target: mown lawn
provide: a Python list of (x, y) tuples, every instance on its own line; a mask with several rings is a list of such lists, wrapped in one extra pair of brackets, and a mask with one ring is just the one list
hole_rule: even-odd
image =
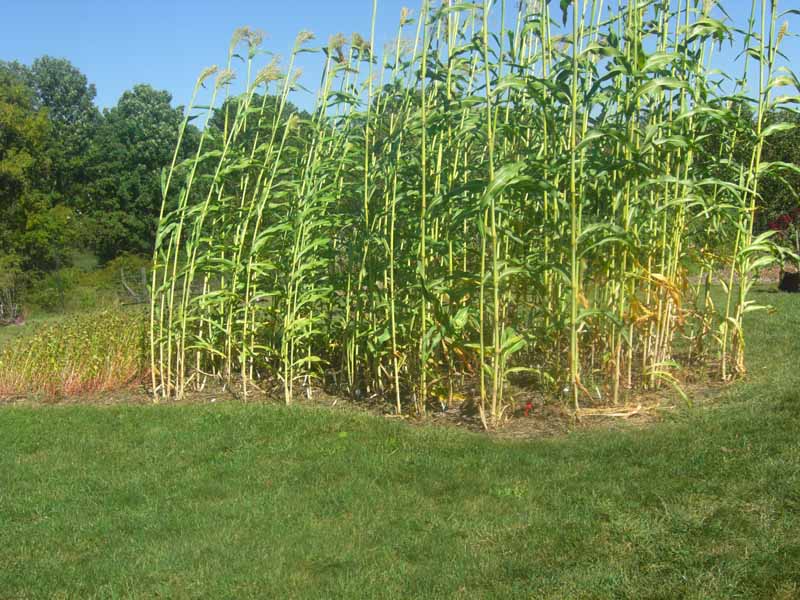
[(750, 319), (750, 376), (728, 390), (716, 405), (698, 404), (653, 427), (573, 432), (565, 437), (506, 443), (462, 431), (404, 425), (363, 414), (319, 409), (225, 404), (186, 406), (21, 406), (0, 408), (0, 598), (249, 598), (800, 598), (800, 298), (780, 295), (760, 296), (778, 308), (778, 314), (755, 313)]

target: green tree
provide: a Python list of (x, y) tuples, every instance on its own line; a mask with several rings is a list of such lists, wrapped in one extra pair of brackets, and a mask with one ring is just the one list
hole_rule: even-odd
[(54, 190), (71, 206), (75, 205), (87, 182), (87, 155), (100, 120), (100, 113), (94, 103), (96, 92), (95, 86), (88, 83), (87, 77), (67, 60), (44, 56), (35, 60), (30, 69), (30, 84), (36, 95), (37, 104), (47, 109), (52, 125), (52, 135), (48, 144), (48, 153), (52, 162)]
[[(133, 89), (125, 92), (115, 107), (105, 111), (90, 151), (90, 182), (82, 210), (86, 212), (91, 226), (94, 247), (101, 260), (108, 260), (124, 252), (150, 253), (155, 236), (156, 222), (161, 200), (160, 175), (162, 168), (170, 163), (184, 109), (172, 107), (170, 94), (147, 85), (136, 85)], [(196, 144), (197, 132), (193, 127), (186, 137), (184, 154)]]
[(51, 125), (51, 134), (48, 138), (46, 148), (50, 165), (51, 177), (49, 181), (51, 187), (48, 191), (58, 195), (58, 200), (66, 202), (70, 206), (76, 206), (87, 182), (87, 155), (101, 118), (100, 113), (94, 103), (96, 92), (95, 86), (89, 83), (85, 75), (66, 59), (43, 56), (36, 59), (30, 67), (15, 62), (6, 64), (7, 70), (23, 81), (31, 91), (35, 109), (46, 109)]
[[(790, 167), (781, 169), (778, 173), (770, 174), (762, 178), (759, 184), (762, 209), (758, 214), (758, 224), (761, 229), (766, 228), (769, 223), (778, 217), (796, 210), (800, 205), (800, 173)], [(800, 168), (800, 113), (794, 111), (782, 110), (769, 114), (765, 128), (776, 123), (786, 123), (795, 126), (777, 131), (768, 137), (763, 149), (763, 159), (767, 162), (780, 162)]]
[[(263, 112), (259, 112), (257, 116), (250, 120), (247, 130), (241, 134), (242, 145), (246, 147), (248, 142), (252, 143), (256, 132), (260, 132), (261, 140), (270, 133), (276, 112), (280, 109), (279, 102), (281, 98), (270, 95), (264, 96), (255, 92), (250, 102), (250, 107), (264, 107)], [(219, 133), (225, 133), (226, 120), (231, 124), (243, 99), (239, 97), (232, 97), (223, 102), (221, 106), (216, 109), (209, 122), (209, 127)], [(280, 125), (284, 124), (294, 113), (301, 119), (311, 119), (310, 113), (300, 109), (291, 102), (287, 100), (281, 112)]]
[(21, 257), (25, 269), (47, 270), (62, 262), (71, 238), (73, 215), (69, 208), (57, 202), (57, 197), (48, 191), (52, 186), (51, 160), (48, 154), (48, 142), (52, 134), (52, 126), (46, 109), (38, 106), (31, 90), (15, 68), (0, 63), (0, 255)]

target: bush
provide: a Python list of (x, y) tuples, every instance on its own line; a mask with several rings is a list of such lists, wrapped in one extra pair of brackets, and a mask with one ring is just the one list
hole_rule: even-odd
[(799, 271), (800, 269), (800, 242), (800, 206), (791, 211), (777, 217), (768, 224), (768, 228), (776, 232), (775, 236), (776, 240), (784, 249), (788, 253), (794, 253), (794, 260)]
[[(142, 302), (147, 299), (147, 291), (142, 281), (142, 268), (147, 273), (151, 260), (137, 255), (123, 255), (110, 261), (100, 268), (87, 269), (77, 266), (66, 267), (37, 277), (28, 285), (23, 297), (25, 305), (38, 312), (59, 313), (90, 311), (117, 306), (121, 304)], [(125, 286), (131, 289), (130, 293)]]

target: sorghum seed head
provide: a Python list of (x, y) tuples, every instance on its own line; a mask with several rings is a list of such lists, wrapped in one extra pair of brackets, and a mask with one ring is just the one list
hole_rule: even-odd
[(333, 50), (340, 50), (346, 43), (346, 39), (344, 35), (340, 33), (337, 33), (329, 38), (329, 47)]
[(264, 83), (268, 84), (273, 81), (279, 80), (282, 76), (282, 74), (278, 65), (280, 59), (276, 55), (270, 63), (260, 70), (255, 79), (255, 86)]
[(197, 81), (197, 85), (203, 85), (204, 82), (218, 71), (218, 68), (215, 64), (203, 70), (199, 76)]
[(296, 46), (301, 46), (306, 42), (315, 39), (315, 37), (313, 33), (304, 29), (303, 31), (299, 32), (296, 38), (295, 42)]
[(779, 31), (777, 39), (777, 44), (780, 45), (786, 35), (789, 31), (789, 22), (785, 20)]
[(250, 31), (249, 27), (245, 26), (244, 27), (240, 27), (235, 30), (232, 37), (229, 50), (232, 55), (236, 47), (243, 39), (247, 39), (250, 35)]
[(235, 72), (231, 69), (226, 69), (219, 71), (215, 81), (215, 88), (219, 88), (223, 86), (228, 84), (235, 79)]
[(261, 45), (266, 36), (265, 32), (262, 30), (251, 30), (247, 40), (250, 47), (255, 48)]

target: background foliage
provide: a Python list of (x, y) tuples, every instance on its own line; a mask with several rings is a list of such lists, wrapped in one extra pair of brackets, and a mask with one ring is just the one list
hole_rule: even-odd
[[(104, 264), (121, 255), (149, 255), (152, 251), (161, 198), (160, 177), (162, 169), (171, 162), (185, 108), (173, 105), (170, 93), (142, 83), (123, 93), (115, 106), (101, 111), (95, 104), (96, 88), (81, 71), (65, 59), (43, 56), (28, 65), (0, 60), (0, 256), (8, 257), (26, 273), (26, 283), (47, 281), (46, 274), (72, 266), (72, 255), (91, 252)], [(226, 102), (209, 122), (209, 129), (216, 133), (211, 144), (219, 147), (225, 132), (225, 115), (231, 111)], [(177, 160), (193, 155), (201, 132), (191, 124), (186, 128)], [(262, 99), (274, 113), (275, 98)], [(290, 104), (285, 107), (285, 116), (299, 111)]]
[[(27, 273), (42, 274), (69, 265), (72, 250), (93, 251), (104, 263), (125, 252), (149, 253), (154, 237), (154, 220), (160, 200), (159, 180), (161, 169), (171, 158), (183, 112), (182, 107), (173, 107), (170, 93), (141, 84), (124, 93), (115, 107), (101, 111), (94, 103), (96, 87), (68, 60), (43, 56), (28, 66), (13, 62), (0, 62), (0, 255), (17, 255)], [(185, 138), (188, 152), (197, 130), (191, 126)]]

